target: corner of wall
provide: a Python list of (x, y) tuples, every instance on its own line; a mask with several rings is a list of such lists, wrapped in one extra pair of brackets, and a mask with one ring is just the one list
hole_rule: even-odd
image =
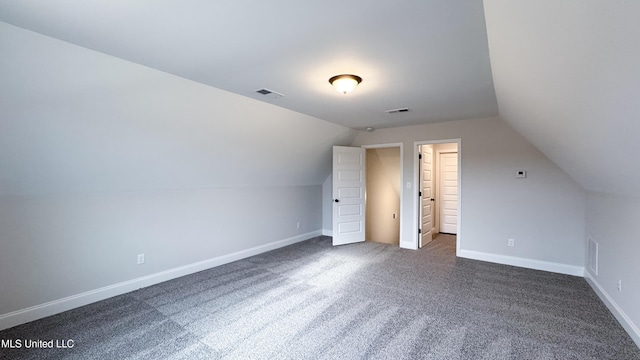
[(640, 348), (640, 329), (616, 302), (599, 283), (596, 277), (587, 270), (585, 270), (585, 279), (597, 295), (618, 321), (639, 348)]

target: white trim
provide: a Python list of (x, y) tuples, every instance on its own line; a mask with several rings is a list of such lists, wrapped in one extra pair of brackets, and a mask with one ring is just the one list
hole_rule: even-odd
[(615, 301), (602, 287), (589, 271), (585, 271), (584, 277), (587, 282), (602, 301), (630, 336), (637, 346), (640, 347), (640, 330), (619, 306)]
[(418, 249), (418, 237), (415, 232), (416, 232), (420, 225), (419, 199), (418, 195), (419, 187), (419, 176), (417, 163), (416, 159), (418, 159), (418, 146), (421, 145), (451, 143), (457, 143), (458, 163), (458, 216), (456, 243), (456, 256), (461, 257), (461, 249), (462, 233), (461, 229), (462, 219), (461, 215), (463, 194), (462, 193), (462, 149), (461, 138), (455, 138), (453, 139), (427, 140), (413, 142), (413, 151), (412, 166), (414, 171), (413, 178), (415, 186), (413, 186), (413, 226), (411, 240), (412, 246), (406, 248), (414, 249)]
[[(353, 244), (366, 241), (366, 173), (367, 169), (366, 165), (366, 149), (361, 147), (345, 146), (333, 146), (332, 151), (332, 228), (337, 230), (332, 239), (332, 246)], [(344, 153), (352, 155), (358, 154), (360, 163), (358, 169), (360, 173), (360, 181), (355, 180), (351, 181), (347, 180), (343, 183), (340, 179), (340, 155)], [(344, 204), (337, 205), (336, 203), (340, 201), (340, 189), (345, 185), (349, 187), (357, 188), (361, 191), (360, 198), (353, 198), (346, 203), (348, 204), (361, 206), (361, 214), (352, 214), (349, 216), (340, 216), (340, 209)], [(340, 224), (345, 220), (351, 223), (358, 222), (360, 227), (357, 231), (339, 232)], [(347, 165), (348, 169), (352, 170), (356, 169)]]
[[(388, 148), (399, 147), (400, 151), (400, 207), (399, 220), (400, 224), (399, 229), (399, 247), (403, 248), (403, 210), (402, 212), (405, 192), (404, 175), (404, 153), (403, 149), (404, 143), (400, 142), (398, 143), (390, 143), (378, 144), (362, 145), (361, 147), (365, 149), (384, 148)], [(367, 185), (365, 176), (365, 192)], [(366, 217), (365, 219), (365, 228), (366, 226)], [(366, 156), (366, 149), (365, 154)]]
[(372, 144), (362, 145), (361, 147), (366, 149), (381, 148), (389, 148), (398, 147), (402, 148), (403, 147), (403, 143), (399, 142), (400, 143), (390, 143), (376, 144)]
[(551, 272), (583, 277), (585, 273), (584, 267), (564, 264), (531, 259), (489, 253), (467, 250), (460, 250), (457, 256), (465, 258), (484, 261), (501, 264)]
[(160, 272), (126, 281), (41, 304), (0, 315), (0, 330), (2, 330), (59, 313), (102, 300), (183, 276), (246, 258), (316, 237), (321, 235), (323, 231), (315, 231), (243, 250)]
[(332, 238), (333, 234), (333, 231), (331, 230), (326, 229), (322, 229), (322, 235), (325, 236), (331, 236)]
[[(436, 182), (435, 190), (436, 198), (440, 200), (435, 202), (434, 215), (434, 225), (437, 233), (440, 232), (441, 204), (441, 198), (442, 200), (441, 191), (441, 183), (442, 177), (440, 173), (441, 169), (440, 162), (441, 164), (440, 158), (442, 154), (458, 154), (457, 147), (455, 151), (438, 149), (438, 147), (434, 145), (434, 159), (437, 158), (437, 161), (434, 161), (435, 166), (434, 173), (438, 174), (436, 178), (440, 180)], [(458, 170), (460, 170), (460, 166), (458, 166)], [(458, 157), (458, 161), (460, 160)]]

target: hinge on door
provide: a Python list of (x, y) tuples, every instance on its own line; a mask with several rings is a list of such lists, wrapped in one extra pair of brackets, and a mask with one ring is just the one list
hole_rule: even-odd
[(421, 159), (422, 159), (422, 155), (420, 152), (418, 158)]
[(419, 197), (423, 196), (422, 195), (422, 193), (420, 190), (419, 192)]
[(421, 230), (419, 227), (418, 232), (420, 234), (421, 234)]

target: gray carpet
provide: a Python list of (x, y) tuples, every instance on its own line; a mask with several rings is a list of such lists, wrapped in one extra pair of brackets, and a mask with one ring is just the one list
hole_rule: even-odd
[[(9, 340), (23, 339), (23, 349), (0, 349), (3, 359), (409, 359), (640, 359), (640, 351), (582, 278), (455, 258), (455, 237), (442, 235), (420, 251), (403, 250), (390, 245), (369, 242), (332, 248), (330, 237), (321, 237), (240, 261), (153, 286), (0, 332), (0, 339)], [(69, 349), (25, 349), (24, 339), (74, 339), (74, 347)]]

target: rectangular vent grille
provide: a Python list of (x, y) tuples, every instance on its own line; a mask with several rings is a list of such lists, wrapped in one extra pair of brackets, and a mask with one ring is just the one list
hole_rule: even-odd
[(409, 112), (411, 110), (408, 108), (400, 108), (396, 109), (386, 110), (386, 113), (390, 114), (401, 113)]
[(284, 95), (280, 93), (264, 88), (254, 91), (257, 93), (269, 98), (275, 99), (279, 98), (284, 97)]
[(591, 238), (588, 238), (588, 264), (589, 268), (594, 275), (598, 275), (598, 243)]

